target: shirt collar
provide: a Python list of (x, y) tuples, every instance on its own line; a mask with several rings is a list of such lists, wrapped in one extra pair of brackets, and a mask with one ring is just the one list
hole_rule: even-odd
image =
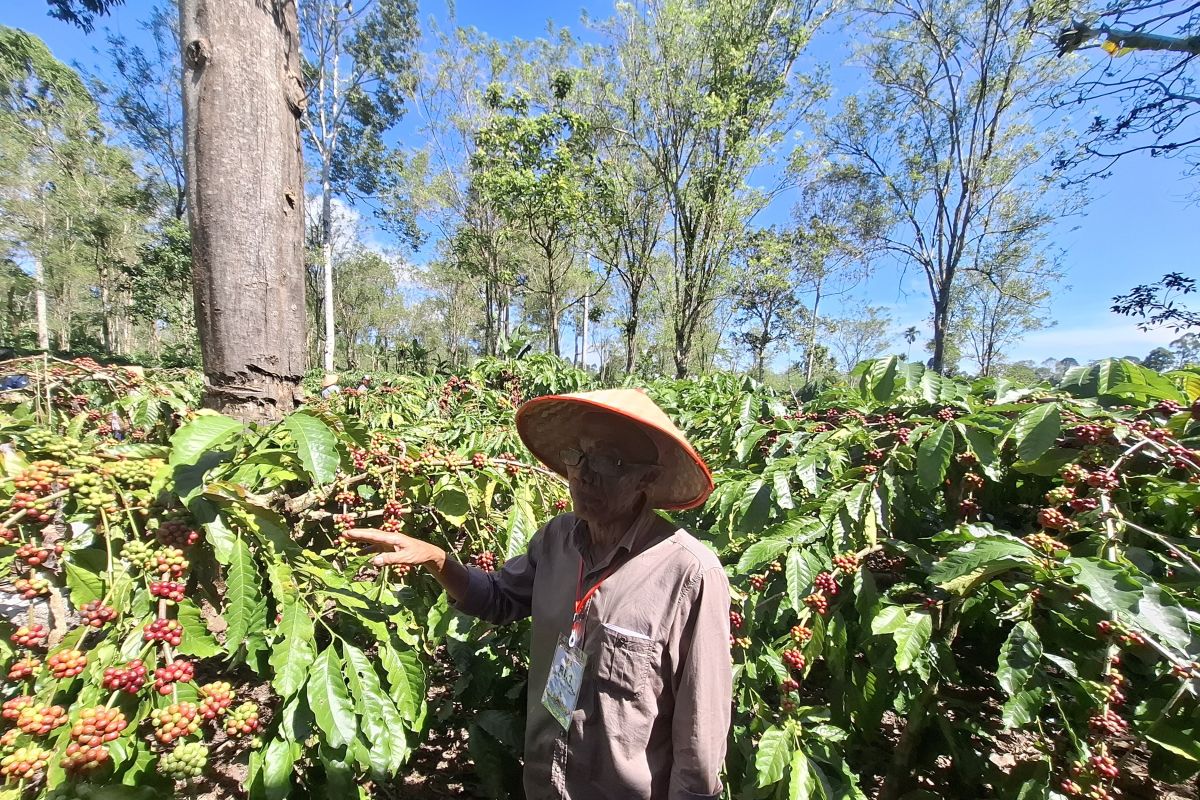
[[(591, 567), (588, 573), (607, 568), (622, 550), (629, 554), (635, 554), (646, 546), (648, 539), (648, 532), (659, 518), (652, 508), (646, 502), (633, 523), (619, 541), (616, 547), (605, 559)], [(588, 527), (586, 521), (577, 518), (573, 533), (573, 541), (581, 557), (588, 542)]]

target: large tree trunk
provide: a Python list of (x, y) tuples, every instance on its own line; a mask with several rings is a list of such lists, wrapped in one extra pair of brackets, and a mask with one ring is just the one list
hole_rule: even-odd
[(933, 336), (933, 352), (930, 367), (935, 372), (942, 373), (944, 368), (945, 350), (945, 340), (949, 322), (949, 313), (950, 307), (948, 290), (934, 295)]
[(181, 39), (184, 50), (183, 84), (188, 212), (192, 239), (194, 296), (206, 382), (204, 405), (248, 421), (275, 419), (294, 408), (296, 391), (305, 367), (305, 320), (303, 238), (303, 183), (299, 123), (303, 98), (296, 5), (291, 0), (180, 0)]

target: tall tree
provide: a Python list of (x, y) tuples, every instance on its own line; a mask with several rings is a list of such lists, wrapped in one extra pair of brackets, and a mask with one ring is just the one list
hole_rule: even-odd
[(524, 91), (506, 97), (501, 86), (490, 87), (490, 104), (500, 112), (477, 136), (477, 148), (472, 162), (480, 187), (492, 206), (499, 208), (509, 221), (521, 227), (536, 254), (524, 282), (525, 294), (541, 302), (534, 312), (542, 314), (550, 352), (561, 356), (560, 325), (562, 314), (587, 290), (579, 284), (582, 267), (581, 240), (597, 195), (605, 191), (593, 164), (595, 152), (591, 126), (587, 119), (566, 104), (574, 82), (570, 73), (559, 71), (550, 76), (551, 105), (538, 110)]
[(885, 349), (891, 340), (892, 319), (883, 307), (871, 306), (864, 306), (854, 312), (829, 321), (828, 325), (830, 332), (828, 339), (831, 349), (836, 353), (843, 372), (848, 373), (860, 362), (875, 356)]
[(1117, 314), (1139, 318), (1138, 326), (1143, 332), (1159, 326), (1170, 328), (1177, 332), (1193, 329), (1200, 329), (1200, 310), (1181, 304), (1180, 297), (1196, 293), (1196, 280), (1176, 271), (1165, 275), (1157, 282), (1137, 286), (1125, 294), (1113, 298), (1111, 310)]
[(1046, 23), (1047, 6), (1034, 0), (899, 0), (874, 6), (875, 34), (861, 54), (875, 87), (865, 96), (848, 99), (841, 113), (823, 131), (833, 159), (844, 168), (857, 171), (872, 196), (885, 204), (894, 221), (881, 241), (882, 250), (924, 272), (932, 306), (932, 369), (944, 370), (954, 287), (962, 271), (974, 271), (987, 262), (973, 254), (994, 248), (993, 240), (1032, 236), (1072, 210), (1072, 194), (1059, 192), (1044, 179), (1052, 154), (1068, 137), (1038, 126), (1034, 116), (1048, 87), (1063, 79), (1064, 65), (1038, 53), (1036, 33)]
[(377, 195), (389, 171), (398, 166), (383, 137), (402, 117), (413, 79), (413, 49), (416, 38), (416, 6), (414, 0), (371, 0), (358, 4), (340, 0), (299, 0), (305, 76), (308, 92), (304, 113), (305, 142), (313, 157), (320, 186), (324, 337), (323, 364), (327, 372), (334, 369), (335, 331), (332, 237), (332, 200), (335, 194), (346, 198)]
[(147, 49), (130, 41), (124, 34), (107, 33), (107, 56), (110, 74), (92, 77), (92, 86), (109, 120), (124, 140), (142, 154), (145, 166), (166, 193), (168, 206), (176, 219), (184, 219), (186, 196), (184, 181), (182, 85), (180, 79), (181, 60), (178, 0), (170, 0), (166, 4), (153, 6), (140, 27), (149, 35), (151, 47)]
[(23, 31), (0, 25), (0, 143), (5, 157), (0, 160), (0, 207), (4, 212), (3, 230), (11, 251), (28, 257), (32, 263), (32, 282), (35, 301), (36, 346), (42, 350), (50, 349), (46, 291), (46, 263), (53, 226), (49, 197), (56, 176), (61, 176), (60, 164), (45, 147), (61, 140), (61, 127), (67, 107), (86, 107), (91, 99), (77, 73), (56, 59), (40, 39)]
[(764, 229), (752, 233), (741, 249), (742, 272), (732, 291), (735, 320), (742, 328), (735, 337), (752, 354), (756, 378), (761, 382), (765, 377), (767, 355), (772, 349), (794, 337), (801, 324), (805, 309), (796, 292), (793, 274), (796, 246), (794, 234), (773, 229)]
[(607, 30), (619, 67), (613, 89), (624, 101), (625, 136), (644, 156), (664, 188), (670, 220), (672, 269), (667, 276), (674, 367), (680, 378), (690, 369), (697, 337), (711, 317), (727, 276), (727, 265), (751, 218), (771, 193), (750, 191), (746, 180), (821, 95), (819, 82), (795, 75), (792, 69), (815, 29), (829, 16), (833, 5), (813, 0), (798, 3), (782, 0), (647, 0), (620, 5)]
[(234, 3), (229, 0), (180, 0), (180, 27), (184, 58), (183, 88), (187, 201), (193, 253), (193, 283), (206, 382), (205, 405), (247, 420), (273, 419), (294, 408), (296, 390), (305, 368), (304, 242), (304, 189), (299, 119), (305, 102), (296, 7), (292, 0), (268, 0), (255, 4)]

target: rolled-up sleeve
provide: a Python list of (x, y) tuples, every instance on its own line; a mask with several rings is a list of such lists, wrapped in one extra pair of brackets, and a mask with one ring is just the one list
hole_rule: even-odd
[(679, 633), (673, 644), (677, 649), (675, 656), (675, 706), (672, 724), (673, 746), (673, 761), (668, 800), (695, 800), (719, 797), (722, 790), (720, 773), (724, 760), (731, 717), (732, 689), (729, 618), (730, 600), (728, 580), (722, 568), (714, 567), (698, 574), (681, 597), (678, 621)]
[(495, 624), (505, 624), (530, 616), (531, 612), (534, 580), (545, 528), (544, 526), (530, 541), (526, 554), (507, 560), (501, 569), (490, 573), (470, 565), (465, 565), (470, 577), (464, 598), (456, 603), (451, 600), (451, 605), (466, 614), (480, 618)]

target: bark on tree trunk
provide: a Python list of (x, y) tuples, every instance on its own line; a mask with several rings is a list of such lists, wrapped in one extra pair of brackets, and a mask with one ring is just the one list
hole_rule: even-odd
[(943, 296), (935, 298), (933, 324), (933, 353), (930, 366), (932, 370), (939, 373), (943, 373), (945, 350), (945, 337), (949, 322), (949, 298), (945, 292)]
[(205, 406), (248, 421), (271, 421), (294, 408), (296, 391), (305, 367), (305, 327), (303, 236), (303, 184), (299, 121), (303, 101), (297, 13), (294, 0), (180, 0), (180, 21), (184, 58), (183, 81), (187, 199), (193, 256), (193, 287), (206, 381)]

